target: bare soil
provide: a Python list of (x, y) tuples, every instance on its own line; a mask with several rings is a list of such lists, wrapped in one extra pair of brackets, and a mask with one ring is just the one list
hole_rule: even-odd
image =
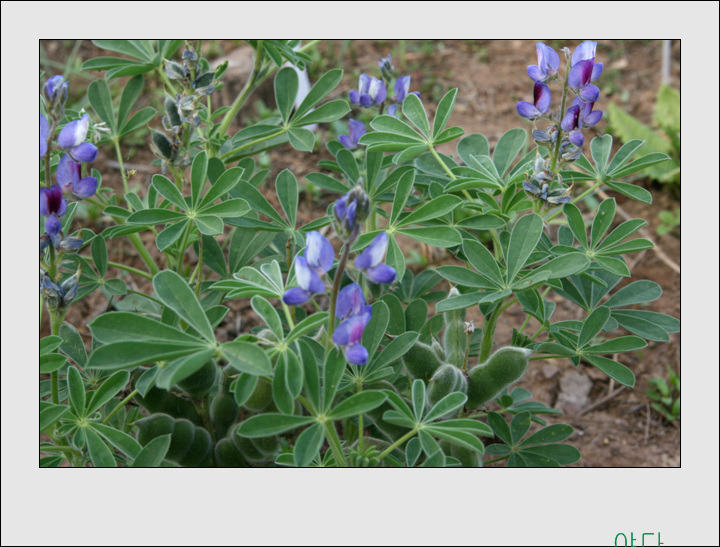
[[(680, 373), (680, 333), (672, 334), (670, 344), (650, 342), (648, 347), (638, 352), (618, 355), (618, 360), (635, 371), (637, 382), (633, 389), (624, 389), (586, 363), (575, 369), (568, 360), (535, 360), (519, 385), (532, 391), (535, 399), (553, 407), (563, 407), (565, 414), (548, 418), (549, 423), (568, 423), (576, 429), (569, 441), (584, 455), (578, 467), (680, 467), (680, 422), (669, 423), (650, 407), (645, 391), (651, 377), (667, 377), (667, 366)], [(526, 75), (525, 66), (536, 63), (535, 42), (519, 40), (503, 41), (336, 41), (321, 43), (311, 78), (341, 62), (345, 73), (337, 95), (343, 96), (357, 85), (357, 76), (362, 72), (377, 73), (377, 60), (392, 52), (396, 69), (412, 76), (411, 90), (420, 90), (426, 107), (454, 86), (460, 89), (450, 124), (463, 126), (467, 134), (478, 132), (487, 136), (492, 149), (504, 131), (524, 124), (515, 111), (515, 102), (532, 98), (532, 83)], [(605, 71), (599, 82), (602, 92), (596, 110), (613, 101), (644, 123), (651, 124), (655, 93), (661, 82), (661, 43), (657, 41), (599, 41), (597, 59), (605, 63)], [(672, 262), (680, 264), (680, 238), (671, 234), (657, 237), (658, 212), (679, 207), (679, 200), (663, 187), (646, 179), (634, 180), (653, 194), (653, 205), (642, 204), (612, 192), (608, 193), (630, 217), (648, 220), (646, 231)], [(680, 318), (680, 276), (652, 250), (630, 256), (631, 280), (650, 279), (662, 285), (663, 296), (643, 308)], [(314, 154), (299, 153), (288, 146), (270, 152), (270, 183), (285, 168), (292, 170), (300, 182), (308, 173), (318, 171), (317, 161), (331, 158), (323, 146)], [(122, 149), (131, 169), (138, 169), (131, 181), (142, 193), (158, 169), (150, 165), (154, 158), (144, 142)], [(71, 307), (66, 318), (89, 340), (88, 322), (106, 310), (108, 300), (97, 291)], [(257, 322), (247, 301), (231, 302), (232, 309), (222, 328), (229, 339)], [(122, 190), (122, 183), (112, 149), (102, 150), (94, 166), (103, 173), (103, 185)], [(109, 247), (109, 260), (144, 267), (127, 239), (117, 239)], [(336, 196), (322, 195), (314, 202), (301, 194), (299, 224), (314, 219)], [(520, 326), (525, 318), (519, 307), (510, 307), (497, 328), (500, 343), (509, 342), (512, 328)], [(212, 106), (219, 107), (244, 83), (241, 70), (228, 72), (225, 93), (219, 93)], [(42, 42), (50, 60), (63, 62), (72, 44), (55, 41)], [(671, 86), (678, 87), (680, 80), (679, 42), (672, 42)], [(243, 45), (232, 40), (212, 43), (218, 55), (230, 55)], [(577, 320), (577, 309), (558, 298), (557, 318)], [(253, 100), (236, 122), (236, 130), (258, 119)], [(152, 289), (146, 279), (123, 276), (131, 288), (149, 293)], [(77, 222), (97, 232), (112, 224), (108, 218)], [(102, 53), (87, 41), (77, 51), (83, 60)], [(434, 251), (428, 257), (433, 267), (452, 260), (444, 251)], [(255, 95), (272, 107), (272, 88), (267, 83)], [(82, 89), (89, 79), (73, 75), (70, 89)], [(272, 204), (278, 205), (272, 184), (266, 184), (263, 191)], [(336, 136), (325, 127), (320, 128), (319, 142)], [(545, 42), (555, 47), (575, 47), (577, 43)], [(604, 120), (594, 130), (600, 135), (608, 128)], [(155, 250), (150, 232), (140, 235)], [(452, 155), (456, 143), (450, 143), (442, 151)], [(40, 331), (44, 336), (49, 330), (45, 320)], [(149, 103), (151, 99), (142, 95), (140, 102)], [(586, 135), (586, 143), (595, 135)]]

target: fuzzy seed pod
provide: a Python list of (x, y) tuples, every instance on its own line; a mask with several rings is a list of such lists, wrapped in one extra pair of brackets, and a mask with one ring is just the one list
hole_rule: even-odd
[(216, 438), (224, 437), (229, 427), (234, 424), (238, 417), (239, 407), (233, 396), (228, 393), (222, 392), (215, 396), (210, 406), (210, 416), (215, 432)]
[(163, 435), (172, 434), (174, 429), (175, 423), (171, 416), (164, 414), (155, 414), (141, 419), (135, 422), (139, 429), (138, 435), (137, 439), (141, 446), (145, 446), (151, 441), (156, 438)]
[(248, 467), (248, 463), (235, 446), (233, 442), (230, 438), (224, 438), (216, 444), (214, 453), (216, 465), (219, 467)]
[(252, 394), (243, 405), (246, 409), (257, 412), (261, 412), (267, 409), (267, 408), (272, 402), (272, 384), (261, 378), (257, 383), (256, 387)]
[[(462, 369), (465, 363), (465, 353), (467, 341), (467, 337), (464, 319), (465, 313), (464, 309), (446, 311), (444, 314), (445, 326), (443, 337), (443, 344), (445, 361)], [(453, 287), (448, 294), (449, 297), (459, 296), (460, 293)]]
[(468, 382), (463, 372), (453, 364), (443, 364), (435, 373), (429, 382), (428, 395), (429, 402), (433, 405), (449, 394), (455, 392), (467, 393), (468, 387)]
[(217, 366), (211, 361), (209, 361), (196, 372), (187, 378), (178, 383), (178, 386), (192, 397), (199, 398), (203, 396), (209, 392), (215, 382), (217, 371)]
[(468, 398), (467, 404), (468, 408), (477, 408), (481, 405), (494, 399), (503, 388), (519, 380), (526, 371), (532, 350), (526, 348), (510, 347), (505, 347), (496, 351), (486, 362), (471, 369), (469, 375)]
[(431, 346), (418, 341), (406, 352), (402, 359), (407, 369), (415, 379), (429, 380), (435, 372), (443, 363)]
[(205, 429), (201, 427), (196, 427), (193, 441), (188, 451), (178, 462), (182, 467), (198, 467), (205, 463), (213, 447), (210, 433)]
[(175, 420), (174, 430), (172, 434), (170, 446), (166, 455), (166, 459), (177, 462), (181, 460), (190, 450), (193, 443), (197, 427), (188, 420), (185, 419)]

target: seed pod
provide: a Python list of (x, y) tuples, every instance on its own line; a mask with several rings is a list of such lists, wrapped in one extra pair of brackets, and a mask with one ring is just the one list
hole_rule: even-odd
[(146, 393), (145, 397), (135, 396), (138, 403), (152, 413), (164, 413), (168, 414), (174, 418), (186, 418), (198, 425), (202, 425), (202, 419), (199, 415), (194, 405), (189, 401), (174, 395), (163, 389), (153, 387)]
[(486, 362), (471, 369), (469, 376), (468, 396), (467, 407), (475, 408), (494, 399), (503, 388), (519, 380), (526, 371), (532, 350), (528, 349), (509, 346), (497, 350)]
[(209, 392), (215, 381), (217, 372), (216, 371), (217, 367), (212, 361), (208, 361), (196, 372), (177, 384), (180, 388), (194, 398), (200, 398)]
[[(445, 361), (458, 367), (463, 367), (465, 363), (465, 352), (467, 341), (467, 337), (464, 320), (465, 313), (465, 309), (459, 309), (444, 312), (445, 328), (443, 335), (443, 345)], [(460, 293), (453, 287), (448, 294), (448, 298), (459, 296)]]
[(435, 373), (429, 382), (428, 397), (429, 402), (433, 405), (450, 393), (457, 392), (467, 393), (468, 387), (467, 379), (461, 370), (452, 364), (443, 364)]
[(257, 383), (257, 385), (253, 393), (244, 404), (243, 406), (249, 410), (260, 412), (264, 411), (272, 402), (272, 384), (261, 378)]
[(467, 448), (454, 445), (451, 445), (450, 451), (450, 455), (458, 459), (461, 463), (463, 467), (483, 467), (483, 463), (482, 456), (477, 452)]
[(139, 429), (138, 435), (137, 439), (141, 446), (144, 446), (157, 437), (173, 433), (175, 423), (171, 416), (164, 414), (155, 414), (141, 419), (135, 422)]
[(196, 426), (188, 420), (185, 419), (175, 420), (174, 428), (171, 439), (171, 443), (166, 455), (166, 459), (178, 462), (189, 452), (194, 440), (196, 430)]
[(224, 437), (229, 427), (234, 424), (238, 417), (239, 407), (233, 396), (225, 392), (221, 392), (216, 395), (210, 405), (210, 416), (215, 432), (216, 438)]
[(210, 434), (207, 430), (201, 427), (196, 427), (193, 441), (188, 451), (178, 462), (182, 467), (199, 467), (200, 465), (205, 463), (212, 449), (212, 442)]
[(251, 444), (264, 456), (264, 459), (274, 459), (274, 457), (280, 449), (280, 443), (276, 437), (265, 437), (263, 438), (254, 438), (250, 439)]
[(236, 448), (246, 460), (248, 462), (252, 464), (257, 464), (266, 461), (266, 456), (259, 451), (250, 441), (250, 439), (236, 435), (233, 438), (233, 442)]
[(443, 364), (438, 356), (431, 346), (418, 341), (406, 352), (402, 359), (407, 369), (415, 379), (429, 380), (438, 368)]
[(248, 463), (239, 451), (238, 451), (233, 442), (230, 438), (224, 438), (216, 444), (214, 453), (215, 457), (215, 462), (218, 467), (248, 467)]

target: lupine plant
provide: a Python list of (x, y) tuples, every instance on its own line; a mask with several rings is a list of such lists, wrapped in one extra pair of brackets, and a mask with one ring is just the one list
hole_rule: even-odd
[[(595, 367), (622, 385), (634, 386), (635, 374), (616, 357), (678, 332), (680, 323), (670, 316), (632, 307), (660, 297), (660, 285), (644, 279), (618, 285), (632, 274), (624, 255), (650, 248), (651, 241), (630, 237), (647, 223), (639, 218), (615, 224), (616, 199), (605, 199), (590, 213), (583, 199), (600, 189), (650, 203), (650, 193), (621, 179), (668, 159), (663, 153), (635, 157), (643, 142), (627, 141), (613, 156), (611, 135), (596, 137), (586, 146), (587, 129), (602, 121), (596, 82), (603, 70), (593, 41), (559, 53), (539, 42), (537, 64), (526, 69), (534, 85), (533, 100), (517, 103), (518, 114), (532, 123), (532, 146), (523, 127), (506, 131), (492, 149), (487, 138), (448, 124), (459, 89), (452, 89), (435, 105), (432, 123), (418, 93), (410, 91), (410, 76), (397, 75), (390, 55), (379, 61), (379, 75), (363, 73), (355, 90), (339, 92), (343, 71), (333, 68), (300, 96), (298, 72), (307, 66), (309, 42), (253, 40), (254, 68), (235, 100), (225, 107), (212, 102), (222, 85), (226, 64), (211, 70), (198, 41), (97, 40), (94, 45), (114, 53), (85, 61), (84, 69), (105, 71), (87, 87), (87, 110), (67, 109), (68, 83), (61, 75), (44, 76), (40, 113), (40, 266), (41, 313), (50, 316), (50, 334), (40, 340), (41, 466), (159, 466), (480, 467), (489, 462), (552, 467), (577, 463), (581, 453), (568, 442), (573, 427), (545, 420), (559, 411), (533, 399), (530, 391), (515, 385), (536, 362), (555, 357), (574, 367)], [(297, 214), (301, 185), (292, 171), (282, 170), (272, 183), (254, 157), (279, 145), (310, 154), (318, 137), (307, 126), (335, 122), (349, 115), (349, 133), (324, 144), (328, 154), (305, 180), (323, 191), (314, 219), (302, 225)], [(155, 152), (158, 173), (139, 191), (130, 188), (120, 146), (131, 133)], [(267, 78), (273, 78), (277, 114), (254, 125), (230, 129), (253, 91)], [(65, 320), (68, 307), (97, 291), (107, 300), (106, 310), (88, 321), (90, 340)], [(406, 261), (408, 246), (445, 248), (446, 264), (413, 272)], [(90, 167), (99, 154), (113, 156), (120, 165), (124, 192), (102, 187), (102, 174)], [(83, 199), (99, 207), (114, 224), (102, 229), (80, 228), (74, 214)], [(135, 265), (109, 261), (107, 252), (127, 238), (139, 257)], [(521, 307), (526, 320), (511, 332), (500, 332), (500, 317), (512, 306)], [(578, 311), (574, 320), (556, 319), (553, 294)], [(139, 109), (135, 106), (143, 90), (155, 101)], [(232, 310), (248, 309), (240, 322), (227, 320)]]

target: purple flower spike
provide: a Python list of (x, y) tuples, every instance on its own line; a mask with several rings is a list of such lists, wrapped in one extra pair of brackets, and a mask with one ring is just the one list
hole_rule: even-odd
[(69, 151), (76, 160), (82, 163), (87, 163), (92, 162), (96, 159), (98, 154), (98, 150), (96, 146), (88, 142), (84, 142), (76, 147), (69, 150)]
[(593, 41), (585, 41), (578, 46), (573, 53), (571, 61), (571, 65), (574, 66), (581, 61), (590, 60), (594, 63), (595, 58), (596, 54), (597, 43)]
[(381, 232), (373, 241), (355, 260), (355, 266), (364, 271), (365, 275), (372, 281), (376, 283), (389, 284), (396, 280), (397, 275), (396, 271), (390, 266), (381, 263), (384, 259), (388, 245), (388, 236), (386, 232)]
[(527, 67), (527, 71), (530, 78), (537, 82), (544, 82), (557, 73), (559, 66), (559, 56), (555, 50), (539, 41), (536, 46), (538, 61), (538, 65), (532, 65)]
[(569, 139), (571, 143), (580, 148), (583, 146), (584, 142), (584, 135), (579, 131), (571, 131), (569, 135)]
[(381, 104), (386, 99), (387, 90), (385, 84), (382, 80), (375, 78), (364, 73), (360, 75), (358, 90), (350, 90), (349, 98), (352, 103), (363, 107), (368, 107)]
[(334, 261), (334, 250), (331, 243), (317, 231), (312, 231), (307, 233), (306, 238), (306, 242), (305, 257), (309, 266), (319, 275), (323, 275), (332, 268)]
[(341, 323), (334, 332), (332, 337), (334, 342), (343, 348), (346, 359), (351, 363), (357, 365), (365, 365), (369, 356), (367, 350), (360, 344), (364, 330), (371, 318), (371, 306), (366, 306), (362, 313), (358, 315), (353, 315)]
[(61, 229), (61, 224), (59, 218), (63, 216), (67, 208), (67, 203), (63, 196), (61, 186), (54, 185), (49, 188), (40, 188), (40, 214), (46, 216), (45, 229), (47, 234), (55, 241)]
[(394, 87), (395, 93), (395, 99), (397, 103), (402, 103), (407, 96), (409, 92), (411, 77), (409, 75), (398, 78), (396, 82)]
[(47, 152), (47, 142), (49, 135), (49, 123), (47, 119), (40, 113), (40, 157), (44, 157)]
[(569, 108), (565, 116), (561, 122), (561, 126), (562, 130), (568, 132), (576, 129), (579, 127), (579, 123), (580, 105), (575, 104)]
[(298, 284), (305, 290), (315, 293), (321, 293), (325, 291), (325, 283), (320, 279), (320, 275), (310, 267), (305, 257), (297, 256), (295, 264), (295, 271)]
[(366, 126), (361, 122), (350, 118), (349, 125), (349, 136), (341, 135), (338, 138), (339, 142), (348, 149), (351, 150), (355, 149), (358, 145), (359, 140), (366, 132)]
[(516, 107), (519, 115), (531, 120), (537, 119), (546, 113), (549, 107), (551, 100), (551, 93), (549, 87), (545, 84), (541, 82), (536, 82), (534, 86), (534, 105), (525, 101), (518, 102)]
[(284, 303), (288, 305), (297, 306), (302, 305), (309, 301), (312, 296), (312, 293), (303, 289), (300, 287), (296, 287), (291, 289), (290, 289), (285, 292), (282, 299)]
[(594, 103), (598, 100), (600, 93), (600, 89), (596, 86), (592, 84), (588, 84), (581, 89), (579, 95), (582, 100), (586, 102), (590, 102)]
[(90, 197), (95, 194), (97, 187), (97, 179), (94, 177), (85, 177), (81, 179), (81, 165), (73, 160), (66, 154), (61, 158), (56, 171), (57, 182), (65, 195), (72, 193), (81, 198), (85, 198)]

